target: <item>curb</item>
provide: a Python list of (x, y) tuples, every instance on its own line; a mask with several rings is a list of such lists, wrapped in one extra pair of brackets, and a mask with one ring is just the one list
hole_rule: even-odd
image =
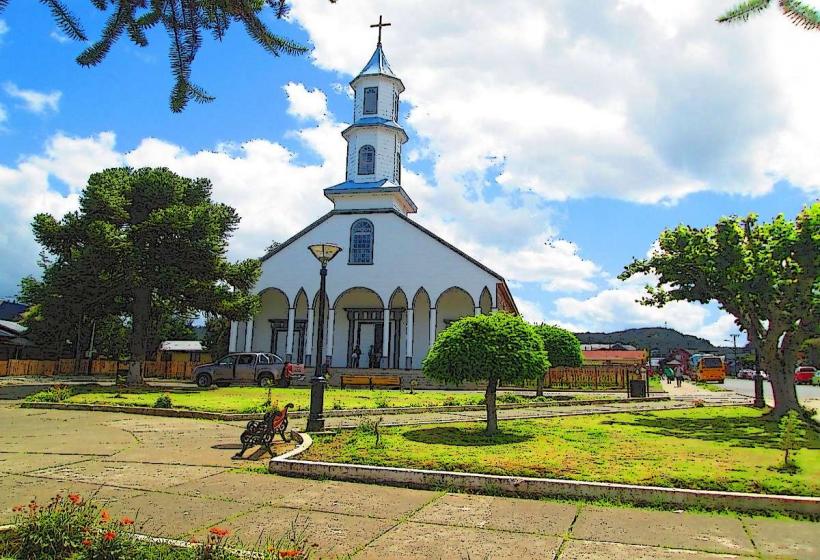
[[(245, 421), (263, 419), (263, 413), (220, 413), (174, 408), (169, 409), (161, 408), (113, 405), (72, 403), (22, 402), (19, 407), (24, 408), (81, 411), (110, 412), (153, 416), (187, 418), (226, 421)], [(339, 410), (324, 410), (325, 418), (338, 417), (413, 414), (436, 412), (449, 412), (482, 411), (486, 409), (483, 405), (471, 406), (413, 407), (378, 408)], [(671, 401), (668, 396), (658, 396), (654, 397), (611, 399), (601, 399), (578, 401), (562, 401), (539, 403), (498, 403), (497, 409), (502, 410), (596, 405), (600, 404), (635, 403)], [(289, 413), (289, 418), (306, 418), (310, 412), (303, 410)]]
[(525, 477), (519, 477), (442, 471), (308, 461), (291, 459), (299, 454), (296, 450), (270, 460), (268, 470), (273, 474), (292, 477), (335, 480), (432, 490), (447, 489), (471, 493), (510, 496), (514, 497), (580, 499), (588, 500), (605, 499), (623, 503), (653, 506), (671, 506), (682, 508), (726, 509), (751, 513), (776, 511), (804, 516), (814, 519), (820, 518), (820, 498), (814, 497), (775, 495), (684, 489)]

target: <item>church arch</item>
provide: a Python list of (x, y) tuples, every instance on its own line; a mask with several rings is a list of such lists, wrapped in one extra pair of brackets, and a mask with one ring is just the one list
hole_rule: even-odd
[(375, 172), (375, 148), (371, 145), (364, 145), (359, 149), (358, 156), (358, 175), (373, 175)]
[(454, 286), (445, 290), (440, 294), (435, 303), (437, 319), (436, 333), (439, 333), (451, 324), (462, 317), (475, 315), (475, 304), (471, 295), (465, 289)]
[[(369, 288), (359, 286), (346, 289), (334, 299), (333, 307), (335, 316), (333, 354), (331, 365), (335, 367), (374, 368), (387, 367), (387, 363), (382, 367), (384, 350), (385, 330), (385, 303), (378, 293)], [(391, 346), (389, 336), (393, 329), (388, 330), (388, 351)], [(360, 351), (354, 356), (356, 348)]]
[(430, 340), (430, 326), (431, 300), (428, 293), (425, 288), (421, 287), (416, 292), (413, 298), (412, 303), (414, 314), (413, 337), (413, 354), (411, 366), (414, 369), (420, 369), (422, 361), (428, 352), (431, 345)]
[(488, 314), (492, 312), (493, 303), (491, 293), (486, 285), (482, 291), (479, 297), (479, 302), (478, 307), (480, 307), (482, 314)]
[(365, 218), (360, 218), (353, 222), (350, 231), (350, 241), (349, 264), (360, 265), (366, 265), (373, 264), (374, 236), (375, 231), (373, 223), (369, 220)]
[(251, 350), (256, 351), (272, 352), (274, 353), (281, 352), (281, 357), (285, 356), (288, 317), (290, 306), (290, 301), (283, 290), (273, 287), (263, 289), (259, 292), (260, 302), (260, 310), (254, 318)]

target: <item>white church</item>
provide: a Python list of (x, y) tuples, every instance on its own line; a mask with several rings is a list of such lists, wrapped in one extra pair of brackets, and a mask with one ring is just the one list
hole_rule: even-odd
[[(324, 189), (324, 194), (333, 204), (332, 210), (262, 257), (262, 273), (256, 288), (262, 301), (261, 311), (250, 320), (231, 324), (230, 351), (272, 352), (288, 361), (314, 366), (319, 304), (325, 306), (324, 359), (333, 372), (351, 373), (355, 370), (370, 369), (408, 376), (419, 368), (437, 334), (461, 317), (500, 310), (517, 313), (516, 305), (503, 277), (414, 221), (409, 215), (417, 212), (417, 206), (401, 185), (401, 151), (408, 137), (399, 122), (400, 94), (405, 90), (403, 82), (393, 73), (384, 54), (380, 37), (375, 51), (361, 72), (349, 83), (354, 93), (354, 122), (341, 133), (348, 144), (345, 182)], [(307, 247), (320, 243), (334, 243), (343, 249), (328, 265), (326, 300), (319, 302), (320, 264)]]

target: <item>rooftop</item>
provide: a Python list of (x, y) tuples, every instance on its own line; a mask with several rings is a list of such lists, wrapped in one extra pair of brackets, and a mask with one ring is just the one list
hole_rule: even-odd
[(202, 352), (204, 349), (200, 341), (163, 341), (160, 345), (160, 351), (169, 351), (192, 352)]

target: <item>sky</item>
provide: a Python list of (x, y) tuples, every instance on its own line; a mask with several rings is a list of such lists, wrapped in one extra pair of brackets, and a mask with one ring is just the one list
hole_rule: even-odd
[[(212, 104), (191, 104), (182, 115), (171, 113), (167, 37), (157, 28), (144, 49), (120, 39), (100, 66), (82, 69), (73, 60), (85, 46), (61, 34), (46, 8), (14, 0), (0, 16), (0, 298), (16, 295), (21, 277), (37, 273), (39, 247), (31, 235), (31, 218), (40, 211), (58, 216), (75, 209), (89, 174), (111, 166), (166, 166), (181, 174), (212, 179), (215, 199), (233, 205), (243, 219), (228, 250), (232, 259), (261, 256), (271, 241), (283, 241), (332, 208), (321, 189), (345, 180), (345, 145), (340, 133), (353, 116), (349, 84), (375, 49), (376, 32), (368, 27), (381, 15), (393, 25), (384, 30), (383, 45), (391, 66), (407, 87), (402, 97), (401, 120), (411, 139), (403, 151), (403, 186), (420, 208), (413, 218), (506, 277), (525, 319), (559, 324), (577, 331), (609, 331), (632, 327), (667, 326), (723, 344), (738, 328), (717, 306), (677, 302), (659, 310), (636, 303), (651, 278), (616, 279), (632, 258), (645, 256), (663, 229), (682, 223), (705, 227), (725, 215), (793, 216), (820, 194), (820, 131), (818, 120), (820, 33), (796, 28), (774, 8), (742, 25), (724, 26), (713, 21), (733, 1), (573, 0), (385, 0), (295, 1), (287, 21), (267, 20), (275, 31), (312, 47), (303, 57), (274, 57), (262, 51), (236, 24), (221, 43), (207, 38), (193, 66), (192, 80), (217, 98)], [(92, 39), (98, 36), (106, 16), (80, 1), (70, 3)]]

